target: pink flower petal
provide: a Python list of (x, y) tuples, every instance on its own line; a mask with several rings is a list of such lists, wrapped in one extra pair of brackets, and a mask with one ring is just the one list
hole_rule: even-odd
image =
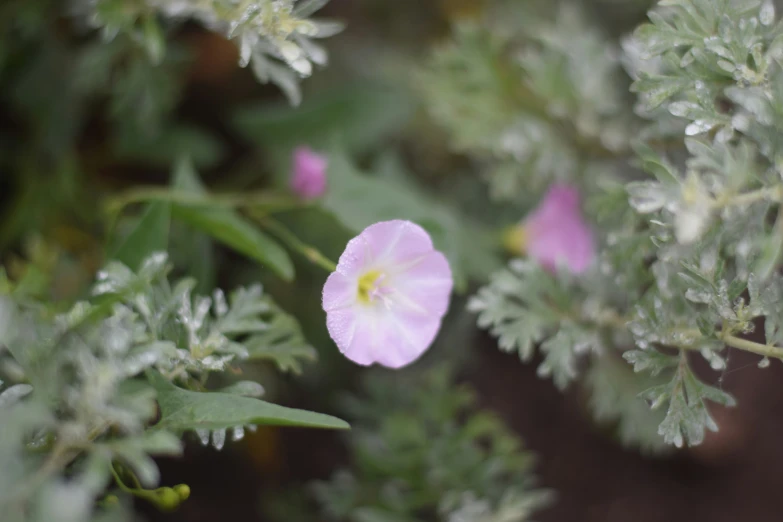
[(433, 251), (433, 244), (429, 235), (422, 227), (409, 221), (399, 220), (393, 220), (374, 224), (368, 227), (362, 235), (365, 239), (373, 262), (396, 264), (414, 260)]
[(326, 171), (328, 163), (325, 157), (316, 153), (307, 147), (299, 147), (294, 150), (293, 157), (293, 165), (290, 183), (292, 190), (301, 198), (305, 200), (309, 200), (317, 198), (323, 195), (326, 190)]
[(344, 251), (341, 255), (338, 261), (336, 272), (347, 277), (358, 277), (359, 273), (364, 270), (370, 265), (371, 257), (366, 239), (363, 235), (359, 235), (348, 242)]
[(336, 272), (330, 275), (324, 286), (323, 307), (327, 314), (327, 325), (330, 335), (344, 355), (358, 364), (365, 365), (376, 363), (392, 368), (400, 368), (419, 358), (431, 345), (440, 327), (442, 318), (447, 311), (453, 283), (451, 271), (444, 255), (434, 249), (430, 237), (421, 227), (408, 221), (394, 220), (371, 225), (349, 242), (339, 261)]
[(393, 220), (374, 224), (369, 226), (358, 236), (349, 241), (338, 262), (337, 272), (347, 275), (353, 275), (359, 270), (367, 269), (382, 265), (402, 269), (405, 262), (413, 262), (434, 251), (432, 241), (425, 230), (412, 222), (401, 220)]
[(595, 255), (592, 231), (585, 221), (581, 213), (579, 192), (574, 188), (559, 184), (550, 188), (538, 208), (531, 213), (524, 223), (527, 235), (526, 248), (528, 255), (550, 270), (554, 270), (561, 263), (574, 274), (580, 274), (587, 270), (593, 262)]
[(423, 257), (414, 265), (395, 277), (395, 289), (409, 300), (420, 305), (433, 315), (442, 316), (448, 308), (450, 295), (453, 285), (453, 279), (448, 262), (443, 254), (437, 251), (433, 251)]
[(322, 301), (323, 309), (328, 312), (353, 305), (356, 299), (356, 283), (339, 272), (334, 272), (328, 277), (323, 290), (323, 297)]
[(346, 357), (358, 364), (366, 366), (375, 363), (391, 368), (400, 368), (413, 362), (425, 352), (436, 336), (441, 324), (441, 319), (419, 314), (401, 313), (389, 315), (382, 313), (349, 313), (343, 310), (327, 317), (327, 325), (331, 336), (336, 340), (340, 350)]

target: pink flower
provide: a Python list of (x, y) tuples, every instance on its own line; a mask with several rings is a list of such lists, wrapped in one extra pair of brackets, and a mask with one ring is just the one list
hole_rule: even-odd
[(441, 252), (435, 250), (427, 232), (419, 226), (409, 221), (393, 220), (373, 224), (348, 243), (334, 273), (329, 276), (324, 286), (322, 304), (327, 316), (328, 331), (342, 353), (355, 363), (366, 366), (375, 363), (392, 368), (400, 368), (419, 358), (433, 342), (448, 307), (453, 284), (451, 271), (447, 260)]
[(554, 270), (558, 264), (563, 264), (572, 274), (580, 274), (586, 271), (593, 262), (595, 255), (592, 231), (582, 216), (580, 206), (580, 195), (577, 189), (563, 184), (554, 184), (548, 191), (539, 205), (523, 222), (524, 236), (523, 244), (528, 255), (546, 268)]
[(301, 146), (295, 149), (293, 153), (293, 164), (290, 182), (291, 189), (301, 198), (305, 200), (311, 200), (319, 197), (324, 194), (326, 187), (326, 171), (328, 162), (326, 157), (313, 151), (309, 147)]

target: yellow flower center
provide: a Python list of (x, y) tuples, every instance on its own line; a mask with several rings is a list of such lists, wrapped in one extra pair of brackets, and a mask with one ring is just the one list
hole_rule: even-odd
[(509, 253), (517, 255), (521, 255), (525, 253), (527, 240), (527, 235), (525, 227), (521, 224), (508, 228), (504, 234), (503, 241), (504, 246)]
[(374, 299), (378, 290), (378, 284), (383, 275), (379, 270), (370, 270), (364, 274), (359, 278), (357, 290), (357, 296), (359, 301), (364, 304), (370, 304)]

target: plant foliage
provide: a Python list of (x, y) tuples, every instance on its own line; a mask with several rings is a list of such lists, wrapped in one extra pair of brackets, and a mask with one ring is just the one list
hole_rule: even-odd
[[(727, 346), (761, 355), (761, 368), (782, 357), (775, 299), (780, 292), (782, 198), (779, 103), (783, 28), (770, 1), (663, 0), (649, 12), (649, 21), (617, 44), (597, 32), (574, 29), (588, 23), (585, 15), (568, 7), (535, 16), (551, 17), (549, 22), (536, 26), (506, 13), (520, 12), (497, 1), (502, 17), (489, 16), (466, 32), (456, 28), (454, 42), (434, 53), (427, 71), (441, 78), (438, 88), (476, 110), (456, 113), (438, 105), (427, 87), (423, 93), (433, 100), (433, 116), (453, 133), (456, 149), (491, 162), (512, 161), (514, 176), (551, 182), (563, 175), (582, 188), (602, 245), (591, 272), (581, 277), (547, 273), (530, 262), (513, 261), (471, 300), (469, 308), (478, 313), (478, 324), (496, 336), (500, 347), (530, 361), (537, 346), (544, 357), (538, 371), (562, 389), (584, 375), (598, 418), (618, 420), (622, 440), (653, 449), (649, 435), (631, 427), (651, 425), (625, 394), (636, 395), (651, 406), (650, 420), (663, 413), (657, 431), (665, 442), (677, 446), (702, 443), (706, 431), (717, 431), (710, 409), (735, 405), (733, 397), (690, 369), (694, 357), (704, 357), (714, 371), (725, 371)], [(510, 155), (486, 146), (508, 143), (500, 138), (514, 128), (514, 121), (547, 123), (546, 131), (516, 141), (534, 155)], [(525, 97), (516, 101), (487, 68), (515, 59), (519, 68), (510, 68)], [(497, 193), (511, 196), (528, 185), (509, 185), (504, 174), (489, 173), (488, 182), (502, 187)], [(635, 381), (614, 367), (619, 353), (641, 374)], [(619, 92), (624, 67), (636, 103)], [(480, 140), (465, 131), (479, 117), (484, 122)], [(547, 157), (572, 158), (568, 168), (539, 160)], [(748, 339), (762, 316), (766, 325), (763, 337)], [(570, 123), (552, 125), (564, 114)], [(597, 374), (612, 380), (612, 384), (598, 382)], [(502, 109), (490, 110), (488, 106), (502, 102)], [(538, 103), (525, 103), (533, 95)]]
[(532, 470), (534, 461), (496, 415), (476, 409), (474, 393), (467, 387), (455, 385), (450, 371), (441, 366), (414, 377), (415, 385), (392, 378), (368, 377), (361, 397), (353, 396), (345, 400), (345, 415), (354, 420), (354, 427), (348, 440), (353, 462), (352, 468), (337, 471), (329, 481), (315, 483), (313, 491), (324, 512), (333, 520), (367, 521), (372, 520), (417, 521), (435, 519), (453, 522), (467, 520), (487, 522), (524, 521), (551, 500), (551, 492), (535, 488)]
[(114, 260), (98, 273), (92, 298), (61, 312), (22, 296), (23, 285), (5, 282), (6, 291), (0, 300), (0, 368), (5, 382), (0, 390), (0, 421), (4, 427), (0, 441), (3, 493), (0, 497), (5, 521), (50, 520), (56, 510), (59, 520), (87, 520), (91, 517), (115, 517), (120, 507), (94, 508), (113, 475), (124, 490), (126, 482), (138, 484), (133, 492), (166, 508), (174, 507), (183, 499), (171, 496), (172, 488), (154, 489), (160, 477), (151, 456), (180, 454), (182, 432), (193, 431), (219, 449), (224, 445), (227, 429), (237, 441), (248, 427), (264, 424), (346, 429), (347, 424), (330, 416), (278, 406), (258, 399), (264, 390), (255, 382), (239, 382), (224, 390), (208, 391), (207, 378), (253, 358), (270, 359), (285, 369), (298, 369), (298, 358), (312, 358), (312, 350), (303, 343), (298, 327), (258, 287), (237, 289), (227, 300), (219, 289), (212, 298), (192, 295), (193, 281), (187, 279), (171, 284), (166, 276), (169, 268), (166, 255), (160, 252), (147, 257), (136, 272)]

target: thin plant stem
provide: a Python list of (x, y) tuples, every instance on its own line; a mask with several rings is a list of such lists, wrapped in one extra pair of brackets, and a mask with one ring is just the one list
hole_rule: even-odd
[(780, 201), (783, 197), (783, 185), (777, 185), (772, 187), (768, 187), (740, 194), (727, 195), (721, 196), (712, 201), (711, 206), (716, 209), (719, 209), (732, 206), (746, 206), (750, 204), (765, 200), (770, 201)]
[(728, 346), (766, 357), (771, 357), (781, 359), (783, 359), (783, 348), (771, 345), (762, 344), (738, 337), (730, 335), (721, 336), (721, 340)]
[(267, 216), (254, 216), (260, 225), (271, 232), (291, 249), (299, 253), (309, 261), (316, 265), (321, 267), (330, 272), (334, 272), (337, 268), (336, 264), (314, 247), (303, 242), (292, 232), (280, 222)]
[(158, 187), (146, 187), (142, 186), (131, 190), (109, 200), (106, 206), (110, 214), (117, 214), (129, 204), (151, 201), (167, 202), (177, 204), (195, 206), (235, 208), (244, 208), (265, 207), (268, 212), (290, 210), (307, 206), (299, 200), (289, 196), (265, 192), (251, 192), (239, 194), (234, 193), (222, 194), (196, 194)]

